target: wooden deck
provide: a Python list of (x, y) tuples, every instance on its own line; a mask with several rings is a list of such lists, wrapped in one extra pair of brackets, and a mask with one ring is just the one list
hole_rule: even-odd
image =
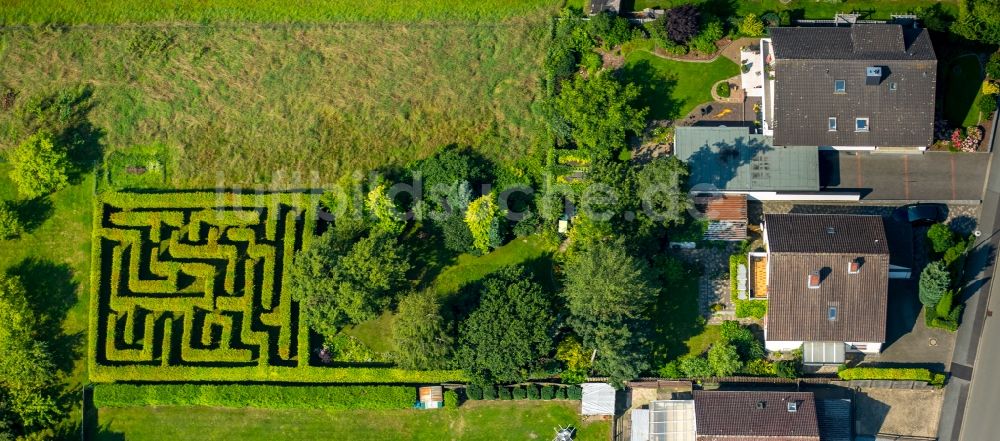
[(767, 258), (764, 256), (752, 256), (751, 258), (752, 285), (751, 298), (767, 298)]

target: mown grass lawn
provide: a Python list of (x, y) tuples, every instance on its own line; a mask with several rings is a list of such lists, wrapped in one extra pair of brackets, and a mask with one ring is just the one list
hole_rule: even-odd
[(975, 102), (981, 94), (981, 86), (983, 79), (983, 74), (981, 66), (976, 56), (969, 54), (957, 58), (944, 67), (946, 93), (944, 95), (944, 116), (953, 125), (959, 125), (966, 127), (979, 124), (980, 112)]
[(739, 74), (739, 66), (722, 56), (712, 62), (706, 63), (673, 61), (662, 58), (644, 50), (633, 50), (626, 55), (622, 72), (625, 79), (643, 87), (642, 104), (650, 108), (650, 119), (674, 119), (681, 118), (699, 105), (712, 101), (711, 88), (716, 82)]
[(132, 441), (173, 439), (224, 440), (381, 440), (439, 441), (446, 440), (547, 440), (553, 437), (557, 426), (571, 425), (577, 428), (576, 441), (603, 441), (608, 439), (611, 425), (607, 422), (581, 423), (579, 416), (579, 402), (508, 401), (504, 402), (470, 402), (456, 410), (343, 411), (226, 409), (198, 407), (151, 407), (100, 409), (97, 423), (100, 430), (93, 439), (104, 441), (125, 439)]
[(79, 414), (79, 405), (76, 401), (80, 386), (86, 383), (86, 348), (88, 321), (89, 279), (92, 213), (93, 174), (82, 175), (77, 183), (46, 197), (27, 201), (18, 198), (16, 188), (9, 178), (9, 165), (0, 163), (0, 199), (15, 201), (22, 220), (27, 225), (27, 231), (18, 238), (0, 241), (0, 271), (19, 276), (25, 285), (37, 311), (57, 327), (46, 340), (56, 357), (56, 363), (65, 376), (65, 389), (64, 404), (75, 410), (67, 414), (68, 419), (60, 423), (58, 430), (71, 432)]
[[(100, 131), (99, 142), (108, 151), (130, 150), (135, 146), (164, 144), (172, 166), (168, 186), (176, 188), (211, 188), (241, 185), (279, 189), (328, 187), (343, 175), (407, 163), (449, 144), (468, 146), (503, 164), (540, 164), (540, 149), (550, 137), (543, 120), (532, 111), (532, 102), (540, 96), (540, 63), (547, 49), (549, 21), (545, 16), (502, 23), (445, 22), (436, 24), (398, 23), (332, 25), (108, 27), (0, 27), (0, 80), (17, 94), (14, 111), (0, 113), (0, 133), (9, 133), (21, 105), (36, 97), (81, 85), (92, 88), (88, 120)], [(0, 153), (12, 147), (24, 134), (0, 139)]]
[(810, 19), (832, 19), (836, 13), (857, 11), (872, 19), (888, 19), (890, 15), (911, 13), (920, 8), (939, 3), (944, 10), (957, 16), (957, 0), (882, 0), (878, 1), (860, 0), (827, 1), (807, 0), (792, 0), (788, 1), (772, 0), (760, 0), (725, 2), (713, 0), (633, 0), (623, 0), (627, 3), (633, 3), (632, 10), (641, 10), (645, 8), (669, 8), (683, 4), (692, 3), (696, 4), (709, 3), (711, 8), (719, 14), (727, 12), (741, 16), (750, 13), (761, 15), (768, 12), (787, 11), (800, 11), (801, 18)]

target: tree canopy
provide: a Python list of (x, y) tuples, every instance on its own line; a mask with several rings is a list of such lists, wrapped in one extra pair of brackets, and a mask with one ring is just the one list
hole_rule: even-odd
[(11, 164), (10, 178), (17, 185), (19, 193), (28, 198), (38, 197), (62, 188), (68, 184), (68, 172), (70, 165), (66, 150), (55, 144), (52, 137), (48, 133), (40, 132), (29, 137), (11, 152), (8, 159)]
[(621, 150), (626, 144), (626, 133), (631, 132), (640, 132), (645, 126), (645, 119), (648, 112), (646, 108), (638, 108), (634, 105), (641, 92), (633, 83), (622, 84), (607, 73), (599, 73), (587, 78), (577, 76), (572, 80), (564, 81), (562, 89), (554, 101), (554, 108), (561, 121), (568, 125), (571, 137), (581, 149), (595, 157), (608, 156)]
[(58, 372), (46, 344), (36, 338), (41, 322), (28, 300), (27, 292), (18, 278), (0, 274), (0, 359), (0, 423), (23, 427), (28, 431), (52, 424), (57, 418), (59, 410), (52, 392), (52, 387), (58, 383)]
[(743, 365), (736, 347), (728, 342), (717, 342), (709, 349), (707, 358), (716, 376), (723, 377), (727, 377), (736, 373)]
[(637, 174), (638, 192), (647, 219), (655, 223), (659, 223), (666, 227), (672, 224), (677, 224), (683, 222), (685, 212), (693, 207), (691, 199), (684, 186), (688, 171), (686, 165), (674, 156), (657, 158), (643, 167)]
[(699, 30), (699, 12), (696, 6), (689, 4), (685, 4), (667, 10), (665, 16), (665, 26), (670, 39), (679, 44), (685, 44), (698, 34)]
[(555, 315), (550, 297), (539, 284), (532, 279), (522, 267), (513, 266), (502, 268), (482, 281), (479, 306), (460, 324), (460, 341), (457, 359), (458, 364), (468, 371), (473, 381), (479, 384), (491, 384), (524, 381), (540, 358), (549, 354), (553, 344)]
[(401, 299), (393, 324), (393, 338), (395, 346), (395, 360), (400, 367), (406, 369), (438, 369), (447, 366), (453, 341), (441, 312), (441, 305), (434, 293), (426, 291), (409, 295)]
[(322, 335), (329, 338), (336, 334), (341, 326), (374, 318), (391, 301), (391, 295), (403, 285), (410, 264), (398, 253), (394, 236), (376, 231), (369, 236), (352, 243), (338, 242), (333, 234), (329, 232), (316, 239), (310, 247), (296, 255), (289, 271), (289, 289), (293, 298), (302, 303), (302, 317), (305, 324)]
[(620, 385), (648, 368), (648, 361), (642, 348), (648, 340), (648, 330), (649, 310), (658, 293), (651, 281), (649, 268), (646, 263), (627, 254), (620, 240), (612, 243), (597, 242), (572, 255), (565, 265), (565, 288), (564, 293), (570, 314), (569, 323), (581, 338), (584, 346), (598, 351), (594, 366), (596, 370), (609, 376), (614, 383)]
[(952, 32), (967, 39), (993, 45), (1000, 44), (1000, 1), (994, 0), (960, 0), (959, 5), (959, 15), (957, 20), (951, 27)]
[(469, 205), (465, 215), (465, 221), (473, 239), (473, 246), (482, 253), (487, 253), (501, 244), (500, 226), (503, 214), (498, 207), (495, 194), (491, 192), (473, 201)]

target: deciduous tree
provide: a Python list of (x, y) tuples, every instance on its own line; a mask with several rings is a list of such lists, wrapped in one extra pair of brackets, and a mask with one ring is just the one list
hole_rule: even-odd
[(499, 209), (494, 192), (490, 193), (475, 200), (470, 203), (465, 215), (465, 220), (473, 239), (473, 246), (482, 253), (487, 253), (501, 244), (500, 227), (503, 214)]
[(406, 296), (400, 302), (393, 324), (393, 338), (395, 346), (395, 358), (400, 367), (407, 369), (437, 369), (445, 367), (448, 363), (453, 341), (441, 312), (441, 305), (435, 293), (421, 292)]
[(707, 358), (716, 376), (723, 377), (727, 377), (732, 375), (738, 371), (742, 366), (739, 354), (735, 346), (727, 342), (717, 342), (709, 349)]
[(669, 38), (675, 42), (681, 44), (685, 44), (695, 36), (699, 30), (699, 11), (694, 5), (686, 4), (666, 10), (666, 27)]
[(17, 185), (19, 193), (28, 198), (38, 197), (62, 188), (68, 184), (68, 171), (70, 164), (65, 149), (54, 144), (52, 137), (48, 133), (41, 132), (29, 137), (10, 153), (9, 160), (11, 164), (10, 176), (12, 181)]
[(657, 158), (643, 167), (637, 174), (638, 191), (647, 219), (655, 223), (661, 223), (664, 227), (682, 222), (686, 211), (692, 208), (693, 204), (689, 195), (684, 186), (688, 171), (684, 163), (674, 156)]
[(613, 243), (597, 242), (570, 257), (565, 268), (565, 288), (564, 293), (570, 315), (569, 322), (582, 340), (584, 346), (598, 350), (594, 368), (599, 372), (608, 375), (615, 384), (620, 385), (649, 368), (646, 352), (641, 348), (648, 342), (649, 310), (658, 293), (651, 281), (648, 266), (643, 262), (627, 254), (620, 240)]
[(456, 361), (468, 371), (473, 381), (480, 384), (491, 384), (524, 381), (539, 359), (551, 353), (555, 318), (549, 294), (520, 267), (505, 267), (483, 280), (479, 306), (460, 324), (460, 345)]
[(554, 107), (561, 120), (568, 124), (570, 135), (579, 147), (593, 156), (606, 157), (621, 150), (626, 144), (626, 133), (631, 132), (640, 132), (645, 126), (645, 120), (648, 109), (635, 107), (635, 103), (640, 94), (639, 88), (630, 83), (622, 84), (606, 73), (600, 73), (586, 78), (578, 76), (564, 82), (562, 90), (554, 100)]

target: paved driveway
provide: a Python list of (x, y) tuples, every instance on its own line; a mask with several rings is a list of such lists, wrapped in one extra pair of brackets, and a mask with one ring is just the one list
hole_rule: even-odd
[(820, 184), (824, 190), (860, 191), (864, 200), (870, 200), (979, 201), (982, 196), (989, 155), (984, 153), (927, 152), (921, 155), (874, 154), (866, 152), (820, 151)]

